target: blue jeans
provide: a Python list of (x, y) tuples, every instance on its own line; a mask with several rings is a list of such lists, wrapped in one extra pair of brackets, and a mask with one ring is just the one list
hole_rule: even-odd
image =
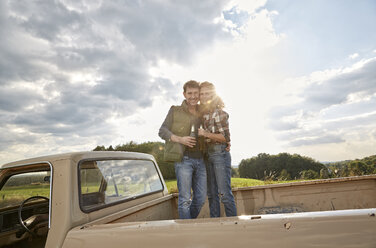
[[(175, 162), (175, 172), (177, 180), (177, 184), (179, 193), (178, 204), (178, 211), (180, 219), (190, 219), (197, 218), (203, 205), (204, 205), (206, 199), (207, 189), (207, 185), (206, 168), (203, 159), (191, 158), (187, 156), (184, 156), (181, 162)], [(191, 201), (191, 188), (193, 192), (193, 196)]]
[(229, 152), (225, 150), (228, 144), (208, 144), (208, 164), (207, 168), (208, 180), (208, 197), (210, 213), (210, 217), (220, 217), (220, 200), (224, 205), (226, 216), (237, 216), (237, 211), (235, 202), (234, 197), (231, 190), (231, 156)]

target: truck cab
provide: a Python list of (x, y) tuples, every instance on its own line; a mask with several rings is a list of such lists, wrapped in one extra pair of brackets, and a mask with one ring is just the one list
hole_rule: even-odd
[(61, 246), (68, 231), (74, 227), (134, 206), (141, 202), (159, 198), (168, 194), (163, 178), (153, 157), (147, 154), (120, 152), (82, 152), (42, 157), (8, 164), (2, 166), (0, 172), (0, 246), (11, 247), (30, 247)]

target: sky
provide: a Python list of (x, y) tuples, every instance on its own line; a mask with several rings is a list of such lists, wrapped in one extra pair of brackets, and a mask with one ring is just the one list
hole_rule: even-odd
[(0, 164), (31, 157), (60, 153), (93, 150), (97, 145), (114, 146), (131, 142), (163, 141), (158, 137), (158, 131), (171, 105), (180, 105), (183, 100), (183, 85), (187, 80), (210, 81), (216, 85), (217, 93), (224, 100), (229, 117), (232, 144), (231, 151), (233, 166), (260, 153), (277, 154), (283, 152), (305, 156), (324, 162), (354, 159), (376, 154), (376, 25), (376, 2), (372, 0), (304, 0), (244, 0), (203, 0), (187, 1), (157, 0), (57, 0), (53, 1), (22, 0), (0, 2)]

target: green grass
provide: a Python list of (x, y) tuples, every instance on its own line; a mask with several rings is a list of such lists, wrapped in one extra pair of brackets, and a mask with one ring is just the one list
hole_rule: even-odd
[(261, 180), (254, 179), (242, 178), (231, 178), (231, 187), (234, 188), (247, 187), (254, 186), (265, 185), (265, 182)]
[(37, 196), (35, 195), (49, 197), (49, 193), (50, 189), (48, 184), (41, 184), (39, 185), (30, 185), (26, 188), (23, 186), (16, 186), (8, 187), (7, 189), (3, 190), (0, 191), (0, 208), (16, 205), (20, 204), (22, 201), (32, 196)]
[[(303, 181), (301, 180), (279, 181), (264, 181), (255, 179), (239, 178), (231, 178), (231, 187), (234, 188), (249, 187), (254, 186), (267, 185), (271, 184), (288, 183), (292, 182)], [(175, 180), (166, 180), (166, 185), (169, 193), (176, 193), (178, 192), (177, 185), (177, 181)]]
[(23, 196), (27, 198), (34, 195), (48, 196), (49, 194), (49, 185), (47, 184), (43, 185), (31, 185), (26, 188), (23, 186), (16, 186), (8, 187), (7, 189), (3, 190), (0, 192), (0, 196), (4, 197), (4, 198), (8, 196)]
[(175, 180), (165, 180), (166, 185), (169, 193), (176, 193), (178, 192), (177, 185), (177, 181)]

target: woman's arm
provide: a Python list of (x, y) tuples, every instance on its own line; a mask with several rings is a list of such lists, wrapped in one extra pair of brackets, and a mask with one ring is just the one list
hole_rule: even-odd
[(226, 142), (226, 140), (223, 134), (219, 133), (212, 133), (205, 130), (201, 128), (199, 128), (198, 131), (198, 135), (212, 140), (217, 142), (224, 143)]

